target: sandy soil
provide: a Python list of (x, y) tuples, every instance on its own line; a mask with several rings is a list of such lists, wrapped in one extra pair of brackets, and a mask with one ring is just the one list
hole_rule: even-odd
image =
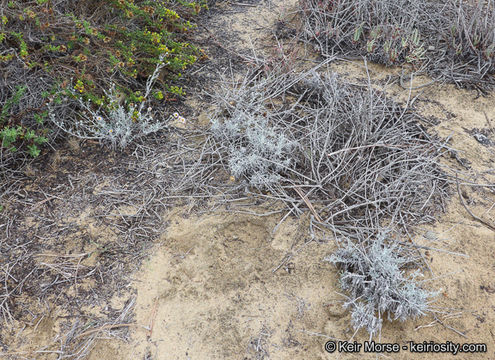
[[(336, 248), (330, 235), (323, 234), (315, 241), (308, 242), (308, 217), (288, 218), (274, 231), (281, 218), (280, 214), (259, 217), (220, 209), (212, 213), (195, 214), (186, 207), (178, 207), (162, 215), (166, 229), (155, 242), (139, 269), (126, 273), (125, 284), (110, 302), (93, 303), (81, 301), (81, 307), (88, 313), (98, 314), (124, 308), (130, 298), (135, 299), (134, 316), (124, 339), (99, 339), (88, 359), (335, 359), (373, 359), (376, 355), (362, 354), (326, 353), (323, 346), (328, 339), (349, 340), (353, 335), (349, 314), (340, 306), (337, 269), (322, 260)], [(429, 316), (405, 322), (385, 323), (380, 341), (403, 344), (423, 341), (488, 344), (488, 354), (459, 354), (458, 359), (495, 359), (495, 232), (471, 217), (459, 201), (456, 189), (452, 189), (452, 196), (446, 209), (435, 224), (416, 228), (416, 243), (441, 250), (422, 251), (431, 268), (429, 284), (440, 292), (435, 305), (439, 310), (438, 321)], [(495, 183), (494, 165), (495, 123), (495, 94), (476, 98), (476, 93), (457, 89), (449, 84), (435, 84), (410, 92), (399, 85), (401, 70), (369, 64), (370, 80), (397, 100), (405, 102), (419, 94), (415, 106), (428, 120), (438, 120), (429, 131), (445, 138), (450, 136), (449, 146), (458, 150), (458, 159), (444, 159), (449, 166), (468, 173), (479, 183)], [(210, 35), (226, 48), (247, 55), (252, 54), (252, 46), (260, 52), (273, 53), (273, 41), (270, 36), (278, 21), (287, 18), (293, 10), (294, 0), (246, 3), (242, 5), (219, 3), (220, 11), (211, 22)], [(10, 358), (58, 358), (56, 353), (32, 353), (50, 343), (61, 331), (61, 323), (69, 313), (63, 306), (37, 305), (51, 308), (47, 316), (36, 322), (19, 324), (5, 330), (4, 341), (9, 347)], [(495, 223), (495, 195), (478, 187), (462, 186), (462, 195), (470, 209), (488, 222)], [(80, 247), (85, 252), (116, 240), (115, 234), (100, 224), (90, 222), (83, 207), (71, 221), (90, 230), (86, 232), (97, 241)], [(366, 69), (361, 61), (332, 63), (332, 69), (352, 81), (366, 81)], [(206, 123), (208, 106), (197, 93), (190, 101), (194, 106), (191, 122)], [(387, 357), (393, 359), (447, 359), (453, 356), (444, 354), (413, 354), (403, 351)], [(70, 287), (72, 292), (89, 291), (94, 284), (89, 281)], [(366, 333), (358, 332), (353, 339), (361, 343), (369, 339)], [(413, 80), (412, 86), (427, 84), (431, 79), (422, 77)], [(490, 142), (482, 145), (475, 134), (485, 135)], [(75, 250), (79, 233), (69, 236)], [(229, 43), (221, 42), (226, 33), (230, 34)], [(306, 58), (314, 58), (314, 54), (307, 53)]]
[[(272, 272), (307, 239), (305, 219), (289, 219), (272, 235), (273, 230), (281, 216), (257, 217), (225, 213), (186, 217), (179, 210), (170, 215), (171, 224), (152, 257), (139, 272), (139, 281), (133, 285), (138, 289), (136, 317), (139, 324), (154, 324), (152, 333), (145, 330), (133, 332), (130, 344), (102, 343), (93, 353), (91, 359), (101, 358), (109, 348), (120, 358), (143, 358), (147, 353), (158, 359), (286, 359), (375, 358), (374, 355), (327, 354), (323, 347), (328, 338), (347, 340), (353, 335), (348, 314), (340, 307), (336, 269), (321, 260), (335, 249), (331, 240), (306, 246), (278, 270)], [(465, 358), (477, 359), (494, 357), (495, 283), (493, 279), (495, 246), (493, 231), (473, 220), (454, 195), (445, 214), (441, 214), (437, 224), (419, 229), (416, 243), (447, 250), (458, 256), (439, 251), (426, 251), (434, 279), (432, 283), (441, 293), (435, 306), (451, 315), (438, 315), (442, 324), (431, 318), (423, 318), (403, 323), (386, 323), (380, 341), (405, 344), (409, 341), (468, 342), (491, 344), (488, 354), (472, 354)], [(422, 92), (418, 100), (418, 108), (425, 117), (435, 117), (441, 121), (431, 130), (443, 137), (451, 136), (450, 146), (459, 150), (460, 157), (469, 161), (471, 171), (488, 183), (493, 183), (493, 147), (481, 145), (469, 131), (476, 128), (492, 137), (490, 120), (495, 122), (495, 95), (475, 99), (476, 93), (456, 89), (453, 85), (433, 85), (410, 93), (395, 82), (384, 89), (397, 100), (404, 102)], [(218, 20), (222, 27), (229, 28), (238, 36), (238, 43), (230, 44), (235, 48), (249, 52), (251, 44), (266, 45), (266, 33), (258, 30), (274, 29), (272, 24), (287, 17), (293, 9), (287, 2), (272, 2), (270, 7), (261, 3), (257, 6), (233, 10)], [(495, 221), (493, 206), (495, 197), (477, 193), (474, 188), (464, 188), (471, 210), (490, 221)], [(362, 61), (336, 63), (332, 69), (350, 80), (366, 80), (366, 70)], [(369, 64), (370, 77), (377, 84), (401, 75), (401, 70)], [(410, 352), (402, 352), (390, 358), (399, 359), (424, 358), (425, 354), (413, 356)], [(413, 80), (412, 87), (429, 83), (431, 79), (424, 77)], [(369, 338), (366, 333), (358, 333), (354, 339), (361, 343)], [(439, 359), (450, 358), (450, 355), (429, 354), (428, 358)]]

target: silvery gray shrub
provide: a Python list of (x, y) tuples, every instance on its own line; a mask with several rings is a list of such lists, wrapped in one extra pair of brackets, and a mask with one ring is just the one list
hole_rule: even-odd
[(369, 333), (371, 337), (381, 332), (383, 315), (387, 315), (388, 320), (399, 320), (403, 321), (423, 315), (431, 311), (430, 302), (437, 293), (428, 291), (420, 287), (417, 278), (420, 274), (418, 270), (412, 272), (408, 267), (418, 261), (406, 249), (388, 238), (386, 233), (380, 233), (371, 243), (365, 242), (357, 244), (349, 241), (332, 255), (324, 259), (341, 269), (340, 280), (341, 287), (347, 294), (344, 307), (351, 309), (351, 322), (355, 330), (365, 328)]
[[(163, 118), (154, 117), (152, 110), (147, 100), (142, 102), (138, 105), (125, 106), (120, 100), (114, 84), (105, 94), (109, 101), (110, 105), (110, 109), (103, 110), (101, 106), (96, 110), (90, 101), (85, 101), (73, 91), (77, 99), (75, 105), (81, 109), (79, 116), (83, 119), (79, 121), (75, 121), (71, 118), (60, 118), (56, 116), (52, 104), (48, 104), (49, 118), (53, 124), (63, 131), (79, 139), (87, 139), (98, 140), (102, 142), (110, 144), (113, 149), (118, 148), (123, 149), (132, 143), (150, 134), (168, 128), (168, 121), (173, 117)], [(154, 84), (160, 73), (161, 69), (165, 66), (161, 57), (162, 62), (157, 64), (154, 72), (147, 80), (144, 95), (144, 99), (149, 99)]]
[(236, 178), (245, 177), (251, 186), (261, 189), (280, 182), (280, 174), (294, 163), (292, 153), (298, 146), (296, 141), (290, 139), (282, 127), (271, 124), (268, 117), (239, 110), (234, 113), (232, 117), (223, 120), (213, 119), (211, 129), (213, 136), (219, 141), (227, 145), (229, 154), (228, 165), (230, 173)]

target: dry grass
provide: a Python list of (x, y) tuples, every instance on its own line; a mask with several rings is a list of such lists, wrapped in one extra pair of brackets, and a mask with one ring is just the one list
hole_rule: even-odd
[(328, 57), (336, 53), (348, 56), (366, 56), (373, 61), (385, 64), (410, 64), (418, 70), (425, 71), (438, 80), (452, 82), (461, 87), (474, 88), (483, 92), (493, 87), (494, 83), (492, 76), (495, 72), (495, 3), (491, 0), (458, 1), (452, 0), (441, 2), (431, 0), (427, 1), (385, 0), (376, 1), (366, 0), (331, 0), (327, 1), (301, 0), (299, 4), (303, 21), (303, 31), (305, 39), (314, 44), (319, 52)]

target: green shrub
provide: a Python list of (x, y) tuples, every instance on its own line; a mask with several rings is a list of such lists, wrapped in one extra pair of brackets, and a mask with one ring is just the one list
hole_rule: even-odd
[[(15, 115), (12, 111), (13, 107), (19, 104), (20, 100), (26, 91), (26, 86), (18, 86), (14, 94), (5, 101), (0, 111), (0, 146), (14, 152), (18, 150), (18, 149), (14, 144), (21, 147), (24, 150), (32, 157), (37, 157), (41, 151), (37, 146), (47, 142), (47, 138), (43, 136), (40, 132), (23, 125), (13, 126), (9, 125), (8, 121), (12, 119)], [(38, 124), (42, 124), (46, 113), (34, 114)]]

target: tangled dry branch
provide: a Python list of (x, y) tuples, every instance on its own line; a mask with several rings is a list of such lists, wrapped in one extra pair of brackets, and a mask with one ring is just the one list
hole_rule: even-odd
[(363, 231), (370, 235), (386, 220), (391, 227), (406, 229), (409, 225), (432, 221), (446, 193), (446, 178), (440, 169), (438, 158), (442, 154), (439, 142), (428, 134), (412, 110), (398, 105), (370, 86), (357, 86), (345, 84), (329, 71), (319, 72), (315, 69), (302, 74), (282, 73), (275, 71), (266, 74), (250, 73), (233, 90), (228, 86), (217, 96), (221, 109), (213, 117), (209, 142), (215, 150), (211, 158), (222, 164), (235, 178), (260, 191), (261, 196), (285, 202), (292, 213), (300, 214), (306, 200), (311, 203), (316, 217), (337, 234), (351, 237)]
[(377, 1), (367, 0), (299, 0), (303, 22), (303, 32), (306, 39), (316, 45), (318, 51), (325, 55), (337, 53), (353, 56), (367, 56), (373, 61), (385, 64), (401, 64), (408, 63), (427, 72), (435, 78), (452, 82), (462, 87), (475, 88), (482, 91), (493, 87), (494, 81), (492, 76), (495, 72), (495, 3), (491, 0), (460, 1), (450, 0), (443, 2), (434, 1), (384, 0)]

